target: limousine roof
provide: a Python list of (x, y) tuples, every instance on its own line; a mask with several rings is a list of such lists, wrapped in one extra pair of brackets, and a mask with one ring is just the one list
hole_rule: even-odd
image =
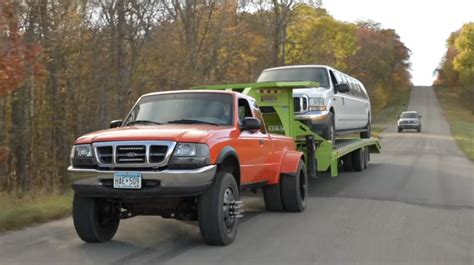
[(264, 69), (264, 71), (271, 70), (283, 69), (292, 68), (327, 68), (337, 70), (329, 66), (325, 65), (289, 65), (287, 66), (282, 66), (270, 68)]
[(284, 69), (303, 68), (324, 68), (339, 72), (356, 80), (361, 83), (362, 83), (361, 81), (354, 77), (348, 75), (330, 66), (324, 65), (289, 65), (287, 66), (282, 66), (264, 69), (263, 72), (273, 70)]

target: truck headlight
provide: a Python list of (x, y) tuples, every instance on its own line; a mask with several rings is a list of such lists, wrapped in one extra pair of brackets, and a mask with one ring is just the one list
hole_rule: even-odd
[(199, 168), (210, 164), (210, 153), (209, 148), (207, 144), (187, 143), (178, 143), (174, 151), (169, 163), (169, 167), (172, 168), (188, 169)]
[(94, 162), (92, 146), (88, 144), (83, 144), (85, 145), (74, 145), (72, 148), (70, 156), (71, 165), (74, 167), (90, 168), (94, 167)]
[(322, 111), (326, 110), (325, 101), (324, 103), (324, 98), (309, 98), (309, 110), (312, 111)]
[(75, 145), (72, 147), (71, 154), (71, 159), (76, 158), (91, 158), (93, 157), (92, 146), (89, 144), (86, 144), (82, 145)]

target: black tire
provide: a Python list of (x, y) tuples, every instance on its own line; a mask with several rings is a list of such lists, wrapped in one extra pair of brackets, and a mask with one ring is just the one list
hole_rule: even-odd
[(267, 211), (278, 212), (280, 212), (284, 210), (282, 202), (281, 195), (280, 184), (275, 184), (277, 185), (269, 185), (264, 187), (263, 190), (264, 199), (265, 205)]
[(323, 138), (324, 138), (331, 141), (332, 144), (335, 144), (336, 139), (335, 130), (334, 114), (331, 112), (329, 112), (329, 116), (327, 128), (324, 129), (322, 133)]
[(282, 174), (280, 178), (281, 196), (283, 207), (285, 211), (292, 212), (302, 212), (306, 209), (306, 205), (308, 190), (308, 180), (305, 165), (303, 160), (300, 160), (297, 172), (295, 176)]
[(364, 152), (362, 148), (360, 148), (352, 152), (353, 167), (355, 171), (359, 172), (363, 170), (364, 168), (364, 164), (365, 156)]
[(369, 150), (366, 146), (364, 149), (363, 155), (364, 153), (363, 159), (364, 157), (364, 168), (365, 170), (368, 166), (369, 156)]
[(343, 166), (343, 170), (346, 172), (352, 172), (354, 170), (353, 165), (352, 153), (351, 153), (344, 155), (342, 158)]
[(398, 133), (400, 133), (404, 130), (400, 128), (398, 128), (397, 132), (398, 130)]
[(73, 221), (75, 229), (78, 235), (83, 241), (91, 243), (111, 241), (116, 232), (120, 223), (119, 210), (114, 204), (107, 202), (103, 199), (81, 196), (75, 193), (73, 201)]
[(417, 132), (420, 133), (421, 131), (421, 126), (417, 128)]
[(224, 205), (225, 195), (228, 191), (232, 192), (230, 202), (239, 201), (240, 197), (239, 188), (236, 181), (231, 173), (223, 171), (219, 171), (216, 175), (212, 186), (199, 197), (198, 215), (200, 231), (204, 241), (210, 245), (228, 245), (233, 242), (237, 233), (238, 223), (238, 217), (229, 215), (229, 206)]
[(364, 131), (360, 133), (360, 138), (367, 139), (371, 138), (371, 123), (370, 114), (369, 114), (366, 127)]

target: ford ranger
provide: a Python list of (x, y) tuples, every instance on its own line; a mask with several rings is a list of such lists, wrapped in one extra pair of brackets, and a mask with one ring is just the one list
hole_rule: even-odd
[(110, 129), (90, 133), (77, 138), (71, 152), (71, 165), (68, 170), (74, 192), (73, 209), (73, 222), (78, 235), (84, 242), (102, 242), (111, 240), (115, 234), (121, 219), (142, 215), (154, 215), (188, 221), (197, 221), (204, 241), (212, 245), (227, 245), (233, 242), (237, 232), (238, 222), (243, 213), (240, 191), (262, 189), (267, 210), (300, 212), (305, 209), (307, 193), (307, 177), (303, 153), (298, 151), (292, 138), (286, 136), (269, 134), (266, 130), (261, 113), (253, 98), (232, 91), (192, 91), (191, 90), (153, 93), (141, 96), (125, 119), (111, 122)]

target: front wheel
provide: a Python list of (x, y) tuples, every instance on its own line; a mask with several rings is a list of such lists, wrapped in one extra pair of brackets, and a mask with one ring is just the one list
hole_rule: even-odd
[(323, 130), (322, 134), (324, 139), (330, 140), (332, 144), (335, 144), (336, 137), (335, 132), (335, 127), (334, 116), (333, 112), (329, 112), (328, 122), (327, 127)]
[(199, 225), (202, 237), (207, 244), (212, 245), (229, 245), (235, 238), (238, 226), (238, 220), (240, 213), (240, 207), (241, 205), (238, 185), (232, 174), (228, 172), (222, 171), (223, 172), (218, 172), (212, 185), (206, 192), (199, 197), (198, 213)]
[(93, 242), (105, 242), (111, 240), (115, 234), (118, 228), (120, 220), (119, 215), (119, 209), (116, 204), (110, 203), (103, 199), (81, 196), (75, 193), (73, 201), (73, 221), (75, 229), (78, 235), (83, 241), (92, 243)]

